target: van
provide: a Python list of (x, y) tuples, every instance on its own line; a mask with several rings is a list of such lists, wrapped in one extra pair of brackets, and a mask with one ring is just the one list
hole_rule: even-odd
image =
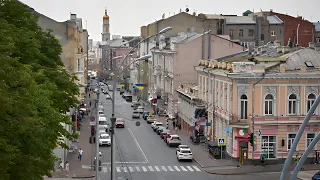
[(109, 124), (106, 118), (107, 117), (99, 117), (99, 125), (102, 125), (106, 127), (107, 128)]

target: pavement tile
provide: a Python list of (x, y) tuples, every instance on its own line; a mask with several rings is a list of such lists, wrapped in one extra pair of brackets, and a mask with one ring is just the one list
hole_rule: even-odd
[[(235, 166), (235, 168), (238, 164), (238, 162), (234, 160), (227, 159), (223, 159), (221, 160), (212, 158), (209, 154), (208, 149), (207, 149), (202, 145), (201, 144), (197, 145), (190, 142), (190, 135), (186, 132), (182, 130), (179, 130), (175, 131), (173, 127), (171, 121), (169, 124), (169, 128), (170, 130), (175, 132), (176, 134), (180, 136), (182, 143), (183, 144), (187, 145), (192, 149), (194, 160), (203, 168), (219, 166)], [(167, 117), (157, 116), (157, 120), (158, 120), (164, 123), (166, 122)]]
[[(217, 169), (206, 169), (206, 172), (211, 174), (224, 175), (238, 175), (254, 173), (258, 173), (275, 172), (281, 172), (283, 167), (283, 165), (282, 164), (279, 164), (275, 165), (268, 165), (264, 167), (248, 165), (237, 168), (221, 169), (223, 168)], [(302, 171), (318, 170), (320, 167), (320, 165), (318, 164), (305, 164), (301, 170)], [(296, 165), (291, 165), (291, 168), (290, 166), (289, 171), (293, 171), (295, 166)]]

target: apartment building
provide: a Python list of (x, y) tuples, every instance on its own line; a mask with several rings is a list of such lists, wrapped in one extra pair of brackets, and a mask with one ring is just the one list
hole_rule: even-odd
[[(195, 68), (199, 74), (199, 94), (204, 93), (204, 96), (198, 96), (203, 100), (207, 98), (209, 103), (208, 112), (209, 110), (208, 121), (213, 123), (214, 130), (213, 139), (226, 138), (227, 140), (226, 152), (232, 157), (237, 158), (243, 156), (246, 151), (250, 160), (252, 158), (252, 147), (248, 141), (248, 133), (254, 133), (256, 139), (254, 144), (255, 148), (254, 158), (259, 159), (260, 155), (265, 154), (269, 160), (280, 160), (286, 158), (300, 125), (311, 106), (319, 94), (320, 86), (319, 66), (320, 52), (311, 47), (303, 48), (292, 48), (285, 46), (281, 46), (280, 43), (269, 43), (254, 49), (224, 57), (218, 58), (212, 61), (202, 61), (199, 66)], [(304, 152), (319, 130), (320, 114), (319, 115), (320, 108), (318, 108), (312, 117), (302, 137), (296, 150), (296, 154), (300, 154)], [(309, 157), (313, 156), (312, 152)]]

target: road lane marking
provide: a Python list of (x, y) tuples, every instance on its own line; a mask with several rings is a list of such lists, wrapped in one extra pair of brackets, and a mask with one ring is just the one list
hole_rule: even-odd
[(134, 172), (134, 169), (131, 167), (129, 167), (130, 172)]
[(182, 166), (179, 167), (184, 171), (187, 171), (187, 169), (186, 169)]
[(124, 172), (128, 172), (127, 167), (123, 167)]
[(197, 166), (193, 166), (193, 168), (197, 171), (201, 171)]
[(178, 171), (180, 171), (180, 169), (176, 166), (173, 167)]
[(159, 172), (160, 170), (158, 166), (154, 166), (154, 168), (157, 169), (155, 170)]
[(194, 170), (189, 166), (185, 166), (189, 169), (188, 170), (193, 172)]
[(149, 170), (153, 172), (154, 170), (152, 166), (148, 166)]
[(161, 167), (163, 171), (167, 171), (168, 170), (164, 167), (166, 166), (161, 166)]
[(139, 166), (135, 166), (137, 171), (140, 172), (140, 170)]
[(147, 170), (147, 168), (143, 166), (142, 167), (143, 171), (146, 172)]
[(105, 172), (107, 172), (107, 167), (102, 167), (102, 171)]
[(171, 166), (167, 166), (169, 170), (170, 171), (174, 171), (174, 170)]
[(144, 157), (147, 163), (149, 163), (149, 162), (145, 154), (139, 144), (133, 133), (129, 127), (128, 130), (135, 142), (137, 146), (140, 150)]
[(121, 172), (120, 167), (116, 167), (117, 171), (117, 172)]
[[(117, 164), (146, 164), (149, 162), (114, 162)], [(103, 162), (102, 165), (107, 165), (111, 164), (111, 162)]]

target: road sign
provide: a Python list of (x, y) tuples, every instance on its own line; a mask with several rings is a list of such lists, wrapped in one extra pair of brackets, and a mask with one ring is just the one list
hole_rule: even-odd
[(94, 121), (92, 122), (90, 122), (90, 126), (96, 126), (96, 122)]
[(231, 129), (230, 128), (226, 128), (225, 131), (228, 135), (231, 131)]
[(261, 136), (261, 130), (259, 128), (258, 132), (258, 136)]
[(94, 116), (90, 116), (90, 121), (94, 121), (95, 119), (95, 117)]
[(226, 146), (226, 139), (224, 138), (219, 138), (218, 141), (218, 146)]

